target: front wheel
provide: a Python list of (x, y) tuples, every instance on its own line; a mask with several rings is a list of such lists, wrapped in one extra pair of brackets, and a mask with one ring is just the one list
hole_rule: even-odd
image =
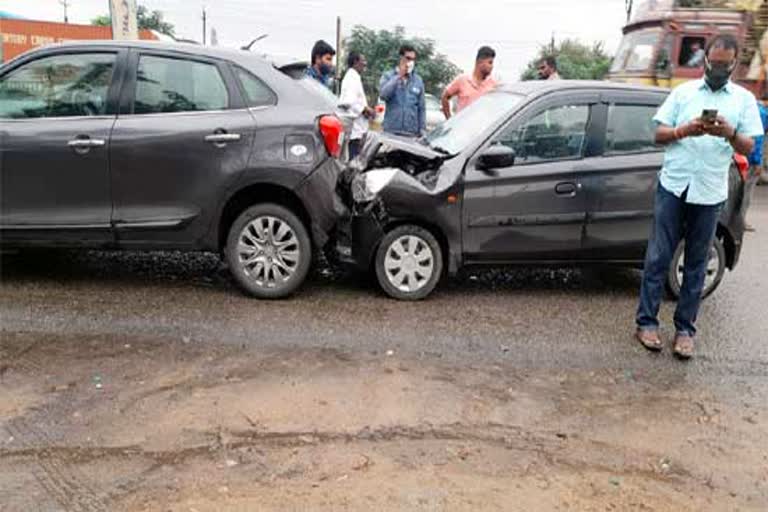
[(242, 289), (252, 296), (263, 299), (278, 299), (287, 297), (296, 291), (303, 283), (309, 271), (312, 260), (312, 246), (306, 227), (294, 213), (280, 205), (267, 203), (254, 206), (244, 211), (233, 224), (228, 235), (226, 250), (226, 259), (233, 276)]
[(399, 300), (412, 301), (424, 299), (434, 290), (442, 274), (443, 260), (440, 245), (430, 232), (420, 227), (412, 225), (404, 225), (396, 228), (385, 235), (380, 244), (375, 257), (375, 273), (381, 288), (391, 297)]
[[(702, 292), (702, 298), (706, 298), (715, 291), (723, 279), (726, 267), (726, 254), (722, 239), (716, 238), (711, 248), (707, 263), (704, 286)], [(667, 286), (671, 295), (676, 299), (679, 298), (683, 280), (685, 262), (684, 253), (685, 243), (681, 242), (674, 254), (667, 281)]]

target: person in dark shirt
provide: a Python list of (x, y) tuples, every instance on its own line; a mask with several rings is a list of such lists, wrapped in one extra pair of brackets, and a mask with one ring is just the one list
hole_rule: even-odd
[(334, 72), (333, 59), (336, 53), (333, 47), (323, 40), (319, 40), (314, 44), (311, 54), (311, 63), (306, 71), (306, 75), (316, 80), (326, 87), (331, 88)]

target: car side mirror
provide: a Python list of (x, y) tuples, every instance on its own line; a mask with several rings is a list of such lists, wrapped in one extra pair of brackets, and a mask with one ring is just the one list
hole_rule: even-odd
[(487, 148), (480, 154), (477, 165), (478, 169), (486, 171), (502, 168), (510, 167), (514, 165), (516, 157), (516, 152), (511, 148), (503, 144), (494, 144)]

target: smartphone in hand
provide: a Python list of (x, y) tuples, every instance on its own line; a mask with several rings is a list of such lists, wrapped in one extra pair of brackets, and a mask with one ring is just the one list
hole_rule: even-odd
[(718, 111), (717, 109), (703, 109), (701, 117), (702, 121), (707, 124), (713, 124), (717, 121)]

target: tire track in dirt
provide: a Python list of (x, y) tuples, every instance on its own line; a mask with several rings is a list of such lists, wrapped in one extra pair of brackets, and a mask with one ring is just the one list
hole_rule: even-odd
[[(0, 460), (11, 458), (33, 458), (37, 461), (59, 461), (59, 467), (66, 461), (81, 464), (106, 458), (126, 458), (139, 457), (152, 460), (155, 467), (180, 464), (191, 458), (210, 455), (219, 451), (252, 447), (291, 448), (324, 444), (365, 442), (378, 443), (405, 441), (428, 441), (473, 442), (534, 454), (550, 465), (582, 471), (585, 467), (611, 473), (629, 473), (652, 480), (667, 481), (677, 478), (699, 480), (697, 476), (682, 467), (676, 467), (672, 473), (662, 474), (649, 468), (644, 461), (656, 458), (656, 454), (638, 451), (630, 453), (624, 448), (598, 441), (580, 438), (578, 443), (584, 447), (575, 451), (553, 432), (532, 433), (519, 427), (491, 423), (470, 425), (454, 424), (437, 426), (427, 425), (416, 427), (392, 427), (377, 429), (366, 429), (356, 432), (289, 432), (227, 431), (228, 440), (222, 441), (221, 432), (208, 432), (213, 442), (190, 446), (178, 450), (158, 451), (145, 450), (138, 446), (93, 447), (41, 446), (30, 446), (15, 450), (0, 449)], [(87, 488), (81, 479), (72, 479), (63, 482), (70, 487), (84, 486), (90, 493), (90, 498), (99, 498), (98, 494)]]
[[(108, 510), (109, 494), (96, 490), (77, 468), (68, 462), (66, 457), (51, 457), (43, 456), (44, 450), (55, 443), (43, 431), (34, 427), (23, 417), (10, 419), (6, 424), (5, 428), (14, 439), (14, 443), (19, 443), (22, 447), (19, 451), (29, 453), (30, 471), (42, 489), (64, 509), (69, 512), (99, 512)], [(0, 452), (0, 458), (4, 457)]]

